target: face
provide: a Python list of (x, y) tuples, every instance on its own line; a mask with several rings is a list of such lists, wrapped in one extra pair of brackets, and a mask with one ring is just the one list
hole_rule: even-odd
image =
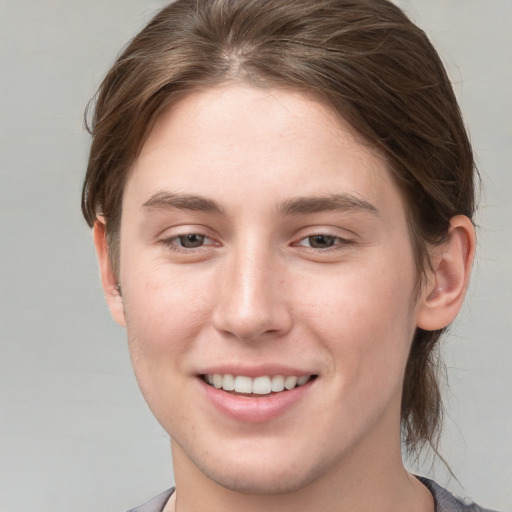
[(419, 304), (413, 300), (416, 272), (403, 202), (384, 159), (357, 138), (325, 105), (299, 92), (231, 85), (192, 93), (161, 115), (128, 179), (123, 198), (120, 255), (121, 302), (112, 308), (116, 319), (127, 326), (130, 351), (137, 379), (150, 408), (172, 438), (175, 469), (193, 467), (210, 481), (244, 492), (271, 493), (294, 490), (358, 464), (399, 456), (401, 386), (409, 348), (417, 322)]

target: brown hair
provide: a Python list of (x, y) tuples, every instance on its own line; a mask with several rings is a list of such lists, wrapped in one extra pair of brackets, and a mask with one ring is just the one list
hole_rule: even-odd
[[(263, 87), (288, 87), (311, 92), (326, 101), (372, 145), (384, 154), (407, 203), (411, 236), (421, 285), (421, 271), (429, 264), (427, 247), (444, 239), (452, 216), (463, 214), (472, 219), (474, 208), (474, 165), (472, 151), (450, 83), (439, 57), (423, 31), (413, 24), (400, 9), (387, 0), (176, 0), (160, 12), (131, 42), (119, 57), (100, 86), (89, 130), (93, 137), (82, 199), (82, 211), (91, 227), (99, 213), (104, 216), (112, 264), (115, 272), (119, 263), (119, 236), (123, 189), (130, 169), (155, 121), (164, 108), (195, 88), (215, 85), (231, 80), (244, 80)], [(404, 378), (401, 416), (403, 440), (408, 450), (415, 450), (427, 442), (436, 448), (442, 411), (438, 379), (437, 344), (442, 331), (416, 330)]]

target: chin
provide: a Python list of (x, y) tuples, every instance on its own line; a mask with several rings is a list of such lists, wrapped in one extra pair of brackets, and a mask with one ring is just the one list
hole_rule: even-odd
[(232, 474), (215, 470), (207, 476), (219, 485), (231, 491), (244, 494), (261, 495), (274, 495), (290, 493), (304, 488), (316, 478), (308, 477), (289, 471), (276, 474), (272, 473), (266, 475), (262, 474), (264, 471), (260, 469), (257, 473), (251, 472)]
[(308, 469), (303, 463), (303, 459), (299, 457), (293, 462), (289, 461), (280, 465), (274, 460), (263, 461), (259, 460), (247, 460), (247, 458), (228, 467), (217, 464), (209, 464), (204, 462), (198, 465), (199, 470), (209, 479), (219, 485), (231, 491), (244, 494), (263, 495), (273, 495), (290, 493), (306, 487), (327, 471), (327, 467), (315, 467), (311, 465)]

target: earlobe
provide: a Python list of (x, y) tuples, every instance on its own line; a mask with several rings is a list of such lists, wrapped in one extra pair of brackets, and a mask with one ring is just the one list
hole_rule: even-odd
[(451, 218), (450, 227), (446, 239), (440, 244), (432, 248), (430, 252), (432, 269), (429, 273), (429, 279), (424, 288), (420, 301), (417, 319), (417, 327), (430, 331), (441, 329), (447, 326), (454, 320), (461, 308), (466, 292), (469, 281), (476, 243), (474, 227), (470, 219), (462, 214)]
[(98, 259), (101, 281), (106, 300), (114, 320), (123, 327), (127, 326), (124, 311), (124, 306), (120, 288), (117, 278), (114, 274), (109, 256), (109, 250), (106, 238), (106, 229), (104, 219), (98, 216), (93, 228), (93, 239)]

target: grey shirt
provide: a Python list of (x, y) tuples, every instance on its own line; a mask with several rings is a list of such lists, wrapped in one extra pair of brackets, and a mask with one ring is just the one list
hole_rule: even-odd
[[(435, 512), (492, 512), (491, 510), (483, 508), (467, 500), (457, 498), (448, 491), (433, 481), (424, 477), (417, 477), (430, 491), (434, 497), (435, 507)], [(128, 511), (129, 512), (162, 512), (168, 500), (174, 491), (174, 487), (155, 497), (149, 501)]]

